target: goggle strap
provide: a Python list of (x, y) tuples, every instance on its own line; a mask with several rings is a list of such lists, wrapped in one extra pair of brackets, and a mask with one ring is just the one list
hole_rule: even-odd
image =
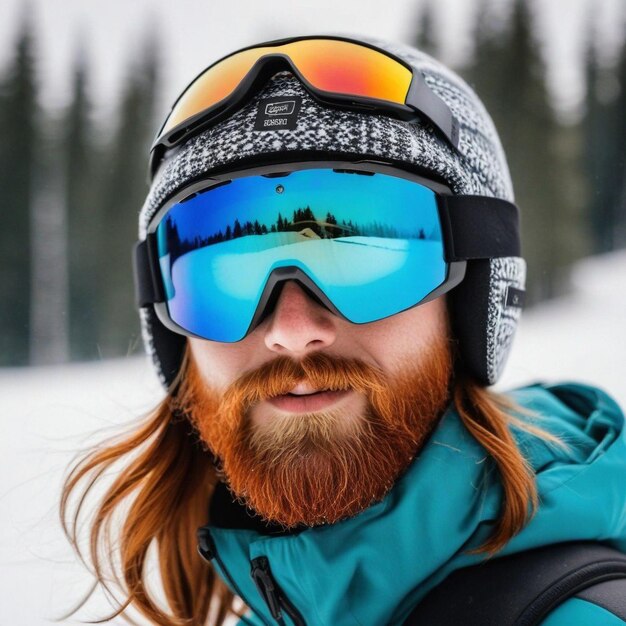
[[(447, 262), (475, 259), (515, 256), (521, 256), (521, 248), (519, 228), (519, 210), (516, 205), (503, 199), (478, 195), (439, 195), (438, 199), (442, 208), (442, 224), (449, 245), (445, 245)], [(445, 231), (449, 227), (448, 237)]]
[(137, 307), (144, 307), (155, 302), (160, 302), (164, 301), (164, 294), (158, 277), (154, 275), (154, 269), (157, 265), (150, 259), (149, 244), (151, 238), (147, 236), (146, 240), (136, 242), (133, 247), (132, 260), (136, 302)]

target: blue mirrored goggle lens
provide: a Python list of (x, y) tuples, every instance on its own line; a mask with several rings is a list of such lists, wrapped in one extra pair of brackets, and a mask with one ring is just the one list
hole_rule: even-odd
[(397, 313), (415, 305), (445, 281), (447, 270), (435, 192), (413, 181), (381, 173), (368, 174), (336, 172), (331, 169), (310, 169), (293, 172), (283, 177), (250, 176), (239, 178), (204, 191), (172, 206), (162, 218), (156, 230), (158, 255), (169, 316), (182, 328), (202, 337), (216, 341), (233, 342), (242, 339), (248, 330), (269, 276), (275, 268), (297, 266), (309, 276), (347, 319), (355, 323), (371, 322)]

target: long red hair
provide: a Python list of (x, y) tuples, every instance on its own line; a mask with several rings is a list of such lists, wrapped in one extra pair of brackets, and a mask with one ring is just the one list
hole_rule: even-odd
[[(241, 616), (245, 610), (208, 563), (197, 554), (196, 529), (208, 522), (208, 504), (217, 479), (211, 456), (204, 450), (197, 433), (176, 407), (174, 391), (189, 371), (190, 355), (186, 349), (179, 374), (162, 401), (126, 431), (80, 453), (72, 464), (62, 487), (59, 513), (63, 530), (85, 565), (94, 573), (95, 584), (91, 591), (64, 619), (82, 607), (99, 583), (113, 599), (117, 590), (123, 593), (114, 612), (98, 621), (108, 621), (120, 615), (132, 623), (125, 611), (129, 605), (159, 626), (221, 625), (229, 615)], [(514, 425), (543, 439), (565, 447), (563, 442), (535, 424), (539, 416), (518, 405), (509, 397), (477, 384), (456, 367), (458, 360), (455, 355), (455, 383), (452, 393), (452, 401), (466, 428), (494, 459), (500, 475), (504, 495), (497, 525), (488, 540), (473, 552), (495, 554), (530, 521), (539, 506), (534, 474), (512, 437), (509, 427)], [(101, 497), (89, 525), (88, 561), (78, 539), (78, 520), (89, 492), (105, 480), (105, 473), (118, 464), (122, 467)], [(147, 573), (148, 551), (154, 549), (160, 575), (159, 595), (165, 598), (167, 609), (163, 607), (154, 589), (149, 589), (154, 579)], [(70, 498), (76, 491), (78, 496), (72, 516)], [(513, 417), (513, 411), (529, 419)]]

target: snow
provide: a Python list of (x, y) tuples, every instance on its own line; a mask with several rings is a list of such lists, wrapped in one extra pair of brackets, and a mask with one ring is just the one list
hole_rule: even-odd
[[(15, 626), (36, 626), (45, 624), (69, 609), (90, 587), (90, 577), (77, 562), (60, 528), (57, 510), (61, 481), (77, 450), (114, 433), (152, 408), (164, 394), (146, 356), (51, 367), (0, 369), (0, 537), (0, 623)], [(626, 407), (626, 279), (626, 251), (585, 260), (577, 265), (573, 277), (574, 294), (524, 312), (504, 375), (494, 388), (500, 390), (538, 380), (575, 380), (596, 385), (613, 395), (621, 406)], [(107, 614), (110, 608), (103, 595), (96, 596), (77, 614), (80, 619), (93, 619)], [(79, 619), (71, 619), (62, 623), (79, 624)]]

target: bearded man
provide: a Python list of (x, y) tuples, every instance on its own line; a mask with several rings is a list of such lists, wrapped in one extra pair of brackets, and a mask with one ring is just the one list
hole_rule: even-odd
[[(181, 94), (158, 134), (151, 153), (151, 186), (140, 215), (139, 239), (132, 254), (144, 342), (167, 395), (130, 433), (93, 450), (73, 468), (62, 491), (61, 512), (65, 520), (71, 494), (83, 479), (118, 462), (124, 464), (96, 510), (89, 537), (97, 581), (111, 590), (102, 564), (117, 554), (116, 582), (126, 595), (112, 619), (131, 605), (156, 625), (221, 624), (237, 616), (242, 624), (332, 626), (434, 624), (540, 624), (544, 626), (624, 624), (626, 528), (626, 441), (623, 412), (604, 391), (581, 383), (533, 383), (501, 394), (489, 389), (501, 375), (522, 310), (526, 267), (519, 242), (519, 217), (506, 160), (492, 120), (474, 91), (451, 70), (416, 48), (377, 39), (324, 34), (264, 42), (233, 53), (207, 67)], [(154, 547), (160, 582), (145, 566)], [(111, 519), (122, 510), (114, 549)]]

